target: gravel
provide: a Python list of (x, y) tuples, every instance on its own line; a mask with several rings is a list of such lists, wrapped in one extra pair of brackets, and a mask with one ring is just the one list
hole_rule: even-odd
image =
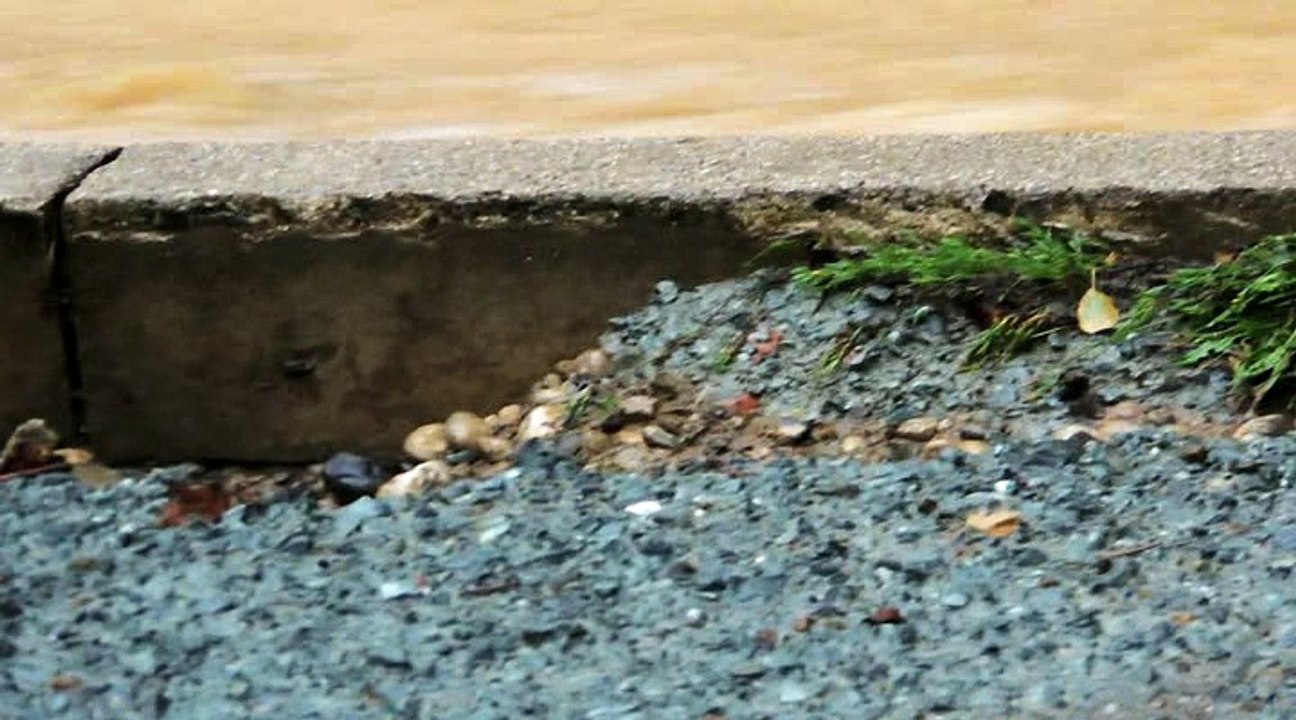
[[(362, 500), (324, 511), (308, 497), (230, 509), (219, 524), (161, 528), (157, 520), (171, 488), (197, 470), (188, 466), (137, 474), (111, 488), (92, 489), (61, 473), (0, 483), (0, 710), (0, 718), (655, 718), (1287, 718), (1296, 713), (1296, 514), (1296, 436), (1237, 441), (1146, 427), (1104, 443), (1031, 432), (992, 436), (992, 452), (872, 463), (818, 457), (726, 458), (705, 472), (609, 474), (586, 471), (568, 455), (570, 443), (533, 441), (522, 448), (515, 468), (487, 480), (458, 482), (414, 499)], [(684, 371), (720, 392), (759, 389), (770, 404), (789, 414), (842, 414), (859, 407), (898, 416), (962, 407), (1021, 417), (1041, 427), (1068, 414), (1060, 401), (1027, 401), (1025, 389), (1040, 371), (1081, 366), (1103, 379), (1104, 403), (1158, 394), (1182, 404), (1219, 402), (1222, 386), (1208, 373), (1192, 374), (1159, 357), (1147, 338), (1121, 346), (1069, 337), (1015, 363), (978, 373), (953, 373), (961, 322), (881, 296), (850, 306), (779, 288), (758, 277), (686, 292), (667, 286), (644, 312), (617, 321), (606, 340), (625, 372)], [(785, 333), (784, 349), (756, 364), (740, 357), (724, 369), (712, 368), (710, 340), (738, 327), (728, 311), (765, 304), (749, 331), (766, 321)], [(827, 380), (812, 372), (848, 313), (885, 316), (874, 357)], [(967, 515), (989, 509), (1019, 512), (1020, 528), (998, 539), (964, 526)]]

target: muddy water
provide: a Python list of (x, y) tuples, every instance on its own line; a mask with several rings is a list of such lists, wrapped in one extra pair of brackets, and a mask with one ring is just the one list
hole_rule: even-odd
[(68, 136), (116, 141), (188, 137), (228, 138), (375, 136), (664, 134), (1034, 130), (1128, 130), (1296, 127), (1296, 4), (1285, 0), (909, 0), (897, 3), (850, 0), (248, 0), (9, 0), (0, 9), (0, 134)]

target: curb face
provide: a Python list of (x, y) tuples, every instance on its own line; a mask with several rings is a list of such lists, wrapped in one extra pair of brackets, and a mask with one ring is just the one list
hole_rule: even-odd
[(104, 161), (109, 150), (95, 147), (0, 144), (0, 338), (0, 432), (7, 434), (16, 425), (30, 418), (43, 418), (65, 436), (75, 433), (69, 375), (64, 349), (59, 304), (59, 290), (55, 275), (55, 247), (58, 242), (58, 208), (63, 198), (85, 174)]
[(692, 284), (737, 274), (769, 237), (840, 220), (882, 237), (904, 228), (933, 233), (991, 231), (1011, 213), (1093, 229), (1119, 229), (1151, 249), (1184, 256), (1205, 256), (1218, 247), (1296, 229), (1296, 132), (1236, 134), (907, 136), (873, 138), (466, 141), (246, 144), (164, 144), (127, 147), (115, 162), (93, 172), (68, 199), (63, 216), (90, 443), (105, 459), (311, 461), (340, 448), (394, 456), (406, 431), (459, 409), (487, 412), (514, 398), (555, 361), (593, 344), (608, 318), (640, 306), (661, 278)]

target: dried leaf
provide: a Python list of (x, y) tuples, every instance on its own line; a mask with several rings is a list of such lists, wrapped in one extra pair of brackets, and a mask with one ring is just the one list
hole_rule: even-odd
[(1013, 534), (1021, 527), (1021, 513), (1011, 510), (999, 510), (988, 512), (972, 512), (966, 519), (966, 526), (972, 529), (994, 538), (1004, 538)]
[(1092, 334), (1108, 330), (1116, 326), (1120, 318), (1120, 313), (1112, 297), (1092, 287), (1085, 292), (1076, 310), (1079, 327), (1083, 333)]
[(1183, 627), (1188, 625), (1195, 621), (1196, 617), (1190, 612), (1173, 612), (1170, 617), (1171, 623), (1179, 627)]
[(60, 458), (68, 465), (77, 466), (88, 464), (94, 460), (94, 456), (92, 452), (86, 449), (80, 448), (60, 448), (51, 453)]

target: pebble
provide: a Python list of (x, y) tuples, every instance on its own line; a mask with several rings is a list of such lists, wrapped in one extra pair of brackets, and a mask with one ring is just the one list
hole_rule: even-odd
[(322, 473), (326, 489), (341, 502), (348, 503), (362, 496), (374, 494), (387, 479), (387, 475), (377, 463), (360, 455), (342, 452), (332, 456), (323, 464)]
[(409, 470), (396, 475), (382, 485), (377, 492), (377, 498), (401, 497), (421, 494), (432, 488), (443, 486), (453, 480), (448, 463), (440, 460), (430, 460), (420, 464)]
[(644, 441), (648, 446), (665, 449), (676, 449), (681, 445), (680, 440), (673, 434), (657, 425), (647, 425), (642, 430), (642, 436)]
[(1292, 428), (1292, 417), (1281, 414), (1269, 414), (1248, 419), (1239, 425), (1232, 433), (1232, 437), (1237, 440), (1246, 441), (1264, 437), (1276, 437), (1289, 432)]
[(450, 445), (445, 425), (441, 423), (434, 423), (421, 426), (409, 434), (404, 441), (403, 449), (408, 456), (421, 461), (433, 460), (442, 457), (448, 452)]
[(908, 419), (902, 422), (895, 430), (895, 436), (901, 439), (917, 442), (925, 442), (931, 440), (938, 431), (939, 422), (937, 418), (923, 416)]
[(663, 505), (659, 501), (653, 500), (646, 500), (633, 503), (624, 508), (625, 512), (640, 517), (646, 517), (659, 512), (663, 509)]
[(558, 434), (562, 429), (567, 416), (567, 410), (563, 405), (557, 404), (540, 405), (532, 409), (522, 420), (518, 432), (518, 442), (522, 443), (531, 440), (549, 438)]
[(447, 418), (444, 425), (446, 438), (450, 446), (456, 449), (476, 451), (480, 450), (482, 441), (492, 435), (486, 422), (474, 413), (463, 411), (457, 411)]

